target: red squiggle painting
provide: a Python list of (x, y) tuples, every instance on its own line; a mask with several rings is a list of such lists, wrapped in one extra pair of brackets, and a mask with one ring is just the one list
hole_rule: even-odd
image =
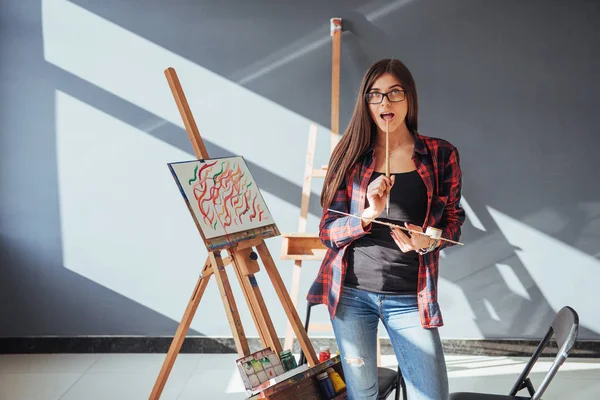
[(248, 169), (242, 157), (227, 158), (170, 164), (182, 190), (195, 214), (196, 219), (201, 227), (206, 237), (214, 237), (272, 224), (273, 220), (259, 190)]

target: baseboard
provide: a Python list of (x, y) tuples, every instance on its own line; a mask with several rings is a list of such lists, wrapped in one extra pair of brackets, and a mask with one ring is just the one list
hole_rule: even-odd
[[(8, 337), (0, 338), (0, 354), (38, 354), (61, 353), (167, 353), (172, 341), (173, 337), (115, 336), (81, 336), (76, 337)], [(529, 357), (535, 350), (540, 341), (527, 339), (482, 339), (464, 340), (446, 339), (442, 341), (446, 354), (495, 356), (516, 356)], [(179, 353), (236, 353), (234, 340), (230, 337), (217, 337), (195, 336), (186, 338)], [(600, 340), (579, 340), (569, 356), (587, 358), (600, 358)], [(310, 338), (317, 351), (321, 345), (326, 345), (333, 349), (337, 348), (334, 338), (330, 337)], [(381, 338), (381, 355), (393, 354), (392, 347), (388, 338)], [(248, 338), (249, 347), (254, 351), (263, 348), (259, 338)], [(543, 356), (555, 356), (557, 349), (556, 344), (551, 342), (544, 352)], [(294, 352), (298, 353), (300, 349), (296, 340), (293, 347)], [(282, 345), (284, 338), (280, 338)]]

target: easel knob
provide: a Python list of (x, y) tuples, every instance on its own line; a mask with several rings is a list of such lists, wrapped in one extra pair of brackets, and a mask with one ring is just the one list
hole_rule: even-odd
[(336, 31), (342, 31), (342, 19), (338, 17), (336, 17), (330, 19), (330, 35), (333, 36)]
[(258, 256), (256, 252), (252, 251), (250, 254), (250, 259), (255, 261), (258, 260)]

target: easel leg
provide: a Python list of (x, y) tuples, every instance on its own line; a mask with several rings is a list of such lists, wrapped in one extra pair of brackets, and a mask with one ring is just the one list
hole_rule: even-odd
[(288, 318), (291, 323), (300, 345), (311, 367), (318, 364), (318, 359), (314, 349), (308, 337), (301, 321), (292, 302), (277, 268), (271, 256), (268, 248), (264, 242), (257, 246), (257, 250), (278, 296), (282, 304)]
[(332, 18), (331, 22), (332, 38), (332, 88), (331, 92), (332, 96), (331, 101), (331, 151), (332, 153), (339, 140), (339, 109), (340, 77), (341, 44), (342, 20), (338, 18)]
[(198, 280), (183, 317), (179, 325), (161, 369), (150, 396), (150, 400), (158, 400), (162, 392), (188, 331), (200, 301), (209, 282), (212, 271), (211, 261), (207, 258), (201, 274)]
[(279, 355), (282, 351), (282, 347), (267, 308), (263, 297), (255, 277), (253, 275), (249, 275), (247, 281), (251, 288), (253, 296), (252, 306), (258, 310), (257, 312), (262, 324), (264, 324), (267, 334), (267, 338), (270, 342), (270, 348)]
[[(245, 298), (249, 308), (261, 341), (264, 347), (269, 347), (279, 354), (281, 353), (280, 348), (279, 341), (263, 300), (254, 274), (245, 275), (242, 271), (242, 264), (250, 263), (250, 257), (251, 249), (245, 249), (243, 250), (229, 250), (233, 261), (233, 266)], [(256, 270), (246, 266), (245, 270)]]
[(213, 267), (213, 272), (220, 292), (227, 317), (231, 327), (234, 340), (239, 357), (242, 357), (250, 354), (249, 348), (240, 317), (224, 266), (223, 261), (221, 258), (220, 252), (209, 252), (209, 259), (211, 260)]
[[(305, 232), (306, 228), (309, 209), (309, 203), (311, 192), (311, 188), (314, 166), (314, 156), (316, 148), (317, 132), (317, 125), (313, 123), (310, 126), (309, 132), (304, 175), (298, 232)], [(292, 273), (292, 281), (290, 289), (290, 294), (293, 304), (296, 309), (300, 283), (300, 278), (302, 270), (302, 260), (295, 260)], [(293, 331), (289, 320), (286, 327), (286, 332), (284, 344), (284, 348), (288, 349), (292, 349), (293, 343)]]

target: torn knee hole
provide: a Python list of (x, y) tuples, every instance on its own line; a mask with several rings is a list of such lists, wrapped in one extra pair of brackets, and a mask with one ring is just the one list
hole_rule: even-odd
[(364, 365), (364, 359), (359, 357), (346, 357), (345, 360), (347, 364), (353, 366), (357, 366), (359, 367)]

